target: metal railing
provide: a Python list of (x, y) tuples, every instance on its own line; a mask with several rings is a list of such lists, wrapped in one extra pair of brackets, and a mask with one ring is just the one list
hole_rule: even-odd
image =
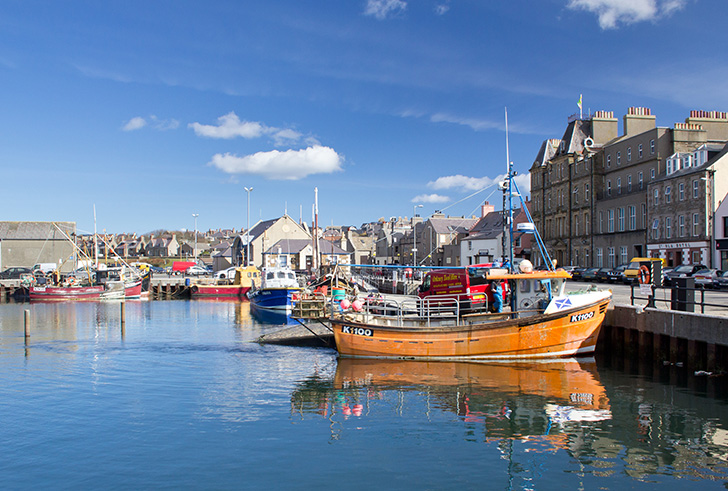
[[(700, 306), (700, 313), (705, 314), (705, 307), (715, 308), (724, 310), (728, 309), (728, 303), (711, 303), (706, 300), (706, 293), (711, 292), (705, 288), (692, 287), (660, 286), (650, 285), (651, 293), (649, 296), (639, 296), (635, 295), (635, 287), (639, 285), (630, 284), (630, 299), (631, 305), (635, 306), (635, 301), (646, 300), (647, 304), (645, 307), (656, 308), (657, 303), (668, 304), (669, 310), (673, 310), (687, 312), (694, 312), (696, 307)], [(664, 292), (661, 299), (657, 294), (658, 292)], [(670, 292), (670, 298), (665, 298), (668, 291)], [(689, 291), (693, 295), (688, 295)], [(693, 296), (692, 300), (688, 297)]]

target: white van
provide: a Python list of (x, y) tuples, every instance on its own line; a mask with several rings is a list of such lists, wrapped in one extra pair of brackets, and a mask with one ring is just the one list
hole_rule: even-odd
[(38, 271), (42, 272), (43, 274), (47, 274), (57, 269), (58, 266), (54, 263), (36, 263), (32, 268), (32, 269), (34, 273)]

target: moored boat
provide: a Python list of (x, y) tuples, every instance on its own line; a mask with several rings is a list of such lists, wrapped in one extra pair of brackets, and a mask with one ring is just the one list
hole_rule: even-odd
[(192, 283), (190, 291), (192, 298), (247, 298), (247, 294), (256, 283), (260, 283), (260, 272), (256, 267), (252, 266), (236, 268), (235, 277), (232, 283), (227, 279), (213, 280), (199, 280)]
[(270, 267), (264, 269), (261, 276), (261, 285), (252, 289), (248, 292), (248, 296), (252, 304), (259, 308), (264, 309), (281, 310), (290, 311), (302, 289), (299, 285), (295, 274), (290, 268), (284, 267)]
[(462, 313), (457, 299), (439, 299), (430, 297), (415, 300), (417, 313), (407, 314), (413, 307), (402, 305), (383, 314), (372, 313), (373, 309), (366, 303), (362, 312), (343, 312), (332, 316), (331, 322), (339, 355), (343, 357), (440, 360), (477, 360), (569, 357), (594, 353), (598, 336), (611, 296), (611, 291), (594, 291), (564, 292), (565, 280), (570, 276), (564, 271), (546, 271), (529, 273), (499, 273), (488, 276), (489, 281), (507, 281), (521, 292), (530, 291), (531, 295), (522, 299), (521, 304), (528, 308), (491, 314), (486, 307), (482, 312)]

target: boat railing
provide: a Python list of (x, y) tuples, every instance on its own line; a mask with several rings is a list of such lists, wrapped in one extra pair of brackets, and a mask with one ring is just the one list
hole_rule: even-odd
[(378, 317), (384, 317), (395, 321), (399, 325), (403, 325), (406, 320), (425, 321), (429, 327), (432, 319), (451, 318), (458, 325), (461, 317), (461, 302), (458, 298), (448, 297), (438, 297), (434, 296), (422, 298), (411, 296), (391, 296), (370, 296), (362, 298), (363, 302), (362, 309), (365, 313)]

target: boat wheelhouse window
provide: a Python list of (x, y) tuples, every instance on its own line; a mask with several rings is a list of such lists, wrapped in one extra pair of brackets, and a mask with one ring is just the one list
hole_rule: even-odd
[(274, 279), (275, 277), (275, 273), (271, 272), (269, 272), (268, 274), (267, 272), (266, 279)]
[(295, 281), (295, 274), (291, 272), (288, 273), (288, 278), (290, 279), (294, 279)]
[(520, 280), (519, 283), (519, 291), (522, 293), (527, 293), (531, 291), (531, 281), (529, 280)]
[(278, 272), (277, 274), (277, 278), (284, 279), (286, 278), (286, 273), (284, 272)]

